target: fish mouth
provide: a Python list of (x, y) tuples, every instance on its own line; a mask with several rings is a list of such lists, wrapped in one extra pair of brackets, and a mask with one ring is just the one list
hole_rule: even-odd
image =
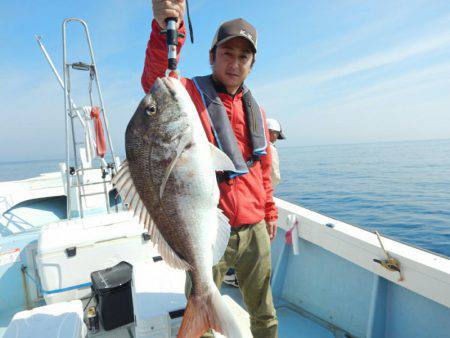
[(156, 92), (156, 91), (160, 90), (169, 94), (173, 97), (175, 97), (176, 93), (176, 89), (175, 84), (171, 81), (174, 81), (170, 78), (166, 77), (161, 77), (163, 78), (157, 78), (152, 89), (152, 92)]

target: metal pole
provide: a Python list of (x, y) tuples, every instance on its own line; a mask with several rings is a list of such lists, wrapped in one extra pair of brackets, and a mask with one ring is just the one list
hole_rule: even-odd
[[(79, 211), (81, 219), (84, 215), (81, 194), (81, 188), (84, 194), (84, 189), (81, 185), (80, 181), (81, 182), (78, 169), (79, 167), (77, 152), (77, 147), (75, 130), (74, 121), (74, 116), (72, 113), (72, 109), (70, 109), (70, 118), (72, 138), (73, 152), (74, 160), (75, 166), (74, 164), (76, 178), (77, 182), (77, 193), (79, 205)], [(70, 70), (70, 66), (66, 64), (67, 70), (67, 77), (68, 81), (66, 86), (69, 100), (71, 101)]]
[(104, 122), (111, 154), (114, 161), (115, 155), (112, 144), (111, 137), (109, 131), (109, 127), (107, 118), (104, 110), (104, 106), (102, 94), (98, 75), (98, 71), (96, 65), (91, 41), (87, 24), (84, 20), (75, 18), (70, 18), (68, 20), (81, 22), (80, 23), (84, 26), (85, 30), (85, 34), (88, 41), (90, 56), (95, 70), (96, 84), (98, 92), (101, 107), (102, 115)]
[[(51, 58), (45, 48), (43, 44), (41, 36), (36, 35), (36, 39), (46, 59), (50, 66), (60, 85), (63, 91), (65, 87), (63, 82)], [(78, 108), (72, 99), (70, 100), (71, 105), (75, 111)], [(80, 114), (76, 112), (80, 120), (83, 125), (83, 127), (85, 127), (85, 123), (82, 118)]]
[[(69, 141), (70, 133), (69, 128), (71, 127), (72, 131), (73, 147), (75, 166), (75, 171), (77, 183), (77, 190), (79, 202), (79, 208), (80, 216), (83, 217), (83, 207), (80, 189), (84, 188), (81, 184), (79, 174), (78, 165), (76, 140), (74, 124), (73, 120), (78, 111), (74, 107), (71, 97), (70, 67), (77, 69), (90, 71), (91, 82), (95, 78), (100, 103), (103, 120), (108, 140), (109, 148), (114, 162), (115, 160), (115, 154), (113, 148), (108, 122), (104, 106), (103, 99), (96, 67), (94, 54), (87, 25), (83, 20), (75, 18), (68, 18), (63, 21), (63, 55), (64, 81), (62, 85), (59, 76), (57, 76), (64, 90), (66, 121), (66, 131), (67, 173), (67, 186), (69, 187), (68, 202), (68, 214), (70, 214), (70, 202), (74, 196), (70, 197), (70, 185), (72, 180), (70, 176), (70, 150)], [(87, 65), (83, 63), (75, 64), (67, 64), (67, 42), (66, 31), (68, 23), (74, 21), (82, 24), (88, 44), (91, 60), (91, 64)], [(51, 66), (56, 76), (57, 72), (40, 39), (37, 37), (38, 42), (47, 60)], [(105, 199), (108, 213), (110, 212), (108, 195), (106, 187), (106, 182), (103, 177)], [(92, 106), (92, 88), (90, 83), (89, 95)], [(68, 117), (71, 119), (71, 126), (69, 126)], [(112, 171), (117, 171), (114, 166)], [(83, 196), (87, 196), (83, 190)], [(83, 124), (82, 118), (80, 119)]]
[[(70, 99), (70, 103), (72, 108), (76, 113), (80, 120), (83, 126), (87, 131), (85, 132), (86, 136), (86, 142), (87, 160), (91, 163), (93, 158), (92, 153), (92, 149), (93, 145), (91, 144), (95, 143), (90, 129), (90, 125), (84, 121), (84, 119), (80, 113), (79, 113), (77, 105), (74, 103), (73, 99)], [(56, 68), (43, 43), (41, 36), (36, 35), (36, 39), (45, 57), (60, 85), (64, 91), (64, 84)]]
[(69, 123), (68, 94), (66, 84), (66, 71), (67, 73), (66, 64), (66, 25), (67, 19), (63, 21), (62, 29), (63, 47), (63, 75), (64, 83), (63, 87), (64, 93), (64, 103), (65, 111), (64, 109), (65, 116), (66, 142), (65, 147), (66, 145), (66, 169), (67, 203), (67, 219), (71, 219), (70, 209), (71, 204), (71, 200), (70, 172), (69, 174), (70, 168), (70, 154), (68, 128), (69, 128), (68, 123)]
[(64, 89), (64, 85), (62, 80), (52, 61), (43, 44), (41, 36), (35, 35), (36, 39), (47, 61), (52, 69), (53, 72), (62, 88), (63, 89)]

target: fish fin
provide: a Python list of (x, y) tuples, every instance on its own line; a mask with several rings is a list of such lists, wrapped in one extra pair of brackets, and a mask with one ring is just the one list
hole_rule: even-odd
[(129, 189), (123, 194), (123, 202), (129, 205), (129, 209), (131, 209), (132, 203), (133, 200), (135, 199), (137, 192), (135, 187), (134, 184), (131, 184)]
[(234, 316), (223, 299), (218, 289), (216, 288), (202, 297), (197, 296), (193, 292), (189, 297), (187, 305), (179, 332), (177, 336), (179, 338), (198, 338), (210, 328), (222, 334), (227, 337), (234, 338), (245, 338)]
[(148, 213), (147, 214), (146, 209), (145, 204), (144, 206), (142, 202), (143, 207), (142, 207), (140, 212), (139, 215), (139, 223), (144, 226), (144, 230), (146, 226), (145, 220), (146, 222), (146, 216)]
[(115, 187), (119, 195), (121, 196), (123, 203), (130, 203), (133, 198), (135, 197), (136, 191), (129, 169), (128, 162), (125, 160), (122, 164), (118, 172), (112, 180), (112, 183)]
[(233, 163), (229, 157), (221, 150), (211, 143), (210, 142), (210, 147), (213, 164), (213, 166), (216, 171), (236, 171), (236, 169)]
[(127, 177), (129, 177), (129, 167), (127, 159), (125, 159), (122, 163), (119, 169), (119, 170), (112, 180), (112, 184), (115, 185), (116, 185), (120, 182), (118, 181), (122, 181), (122, 178)]
[(143, 217), (144, 221), (144, 229), (148, 231), (149, 227), (150, 227), (152, 222), (153, 222), (148, 212), (145, 212)]
[(215, 237), (212, 242), (213, 261), (213, 265), (217, 264), (220, 260), (224, 254), (229, 240), (231, 227), (230, 226), (228, 218), (224, 215), (221, 209), (217, 208), (217, 213), (218, 221), (217, 232), (215, 233)]
[(158, 250), (161, 256), (168, 265), (174, 268), (185, 270), (189, 270), (190, 266), (187, 262), (179, 257), (168, 244), (158, 229), (145, 205), (141, 199), (132, 179), (129, 172), (128, 162), (124, 162), (115, 178), (117, 177), (115, 182), (113, 178), (113, 183), (119, 183), (116, 187), (118, 193), (122, 196), (123, 202), (129, 204), (129, 210), (132, 211), (134, 216), (137, 217), (138, 221), (150, 233), (152, 243), (158, 247)]
[(134, 208), (134, 211), (133, 215), (135, 218), (137, 215), (139, 220), (140, 218), (140, 216), (142, 211), (144, 207), (142, 200), (139, 200), (137, 203), (136, 208)]
[(153, 243), (157, 246), (157, 249), (164, 261), (171, 267), (176, 269), (187, 270), (191, 268), (190, 264), (183, 259), (178, 256), (178, 255), (170, 246), (166, 241), (154, 223), (155, 222), (150, 222), (152, 223), (150, 227), (153, 230), (151, 235), (151, 239)]
[(127, 176), (129, 177), (124, 177), (124, 179), (119, 181), (118, 182), (115, 186), (118, 192), (119, 188), (120, 189), (124, 192), (130, 187), (132, 183), (132, 179), (131, 176)]
[(167, 168), (160, 187), (160, 199), (162, 199), (163, 194), (169, 177), (176, 163), (180, 157), (183, 151), (189, 143), (191, 139), (192, 134), (189, 132), (191, 128), (189, 126), (182, 134), (177, 147), (175, 151), (175, 155), (171, 162)]

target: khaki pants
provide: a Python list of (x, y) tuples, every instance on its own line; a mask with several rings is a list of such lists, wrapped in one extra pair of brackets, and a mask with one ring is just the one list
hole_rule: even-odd
[[(230, 267), (235, 269), (243, 299), (250, 316), (251, 330), (254, 338), (274, 338), (278, 337), (277, 329), (278, 327), (278, 322), (272, 298), (272, 293), (270, 285), (271, 265), (270, 240), (268, 234), (265, 221), (236, 228), (232, 228), (228, 245), (224, 255), (218, 264), (213, 267), (213, 273), (214, 281), (219, 289), (227, 271)], [(191, 286), (191, 282), (188, 274), (186, 281), (186, 295), (190, 294)], [(213, 337), (212, 333), (210, 331), (201, 337), (205, 338)]]

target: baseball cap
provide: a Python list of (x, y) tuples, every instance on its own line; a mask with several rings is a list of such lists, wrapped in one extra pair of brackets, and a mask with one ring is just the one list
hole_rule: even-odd
[(222, 23), (215, 35), (211, 46), (211, 50), (216, 46), (221, 44), (233, 38), (238, 37), (242, 37), (248, 40), (251, 44), (254, 54), (257, 50), (257, 33), (255, 28), (249, 23), (242, 18), (238, 18), (233, 20)]
[(279, 132), (278, 140), (279, 139), (286, 139), (286, 138), (282, 131), (281, 124), (275, 119), (269, 118), (266, 120), (268, 129), (271, 130)]

